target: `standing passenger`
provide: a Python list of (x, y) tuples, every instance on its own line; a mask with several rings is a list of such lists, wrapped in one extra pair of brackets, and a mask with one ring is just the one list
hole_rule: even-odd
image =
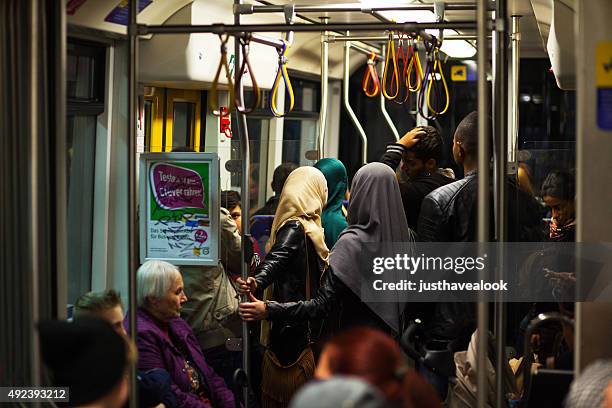
[(408, 178), (408, 181), (400, 181), (399, 185), (405, 212), (409, 227), (416, 230), (423, 200), (433, 190), (450, 183), (455, 180), (440, 173), (438, 167), (442, 157), (442, 139), (437, 129), (429, 126), (415, 128), (405, 134), (397, 143), (389, 144), (380, 162), (387, 164), (395, 171), (401, 162), (401, 169)]
[[(320, 171), (312, 167), (300, 167), (292, 172), (287, 179), (281, 193), (269, 241), (270, 251), (255, 272), (255, 277), (247, 280), (253, 291), (257, 290), (260, 296), (266, 288), (265, 299), (273, 299), (280, 302), (294, 302), (306, 300), (316, 293), (321, 276), (328, 263), (329, 251), (325, 243), (323, 229), (321, 225), (321, 215), (327, 199), (327, 187), (325, 178)], [(262, 380), (263, 406), (287, 406), (294, 392), (302, 385), (311, 378), (314, 372), (314, 356), (309, 346), (311, 332), (308, 320), (304, 320), (291, 324), (281, 321), (262, 325), (262, 345), (269, 347), (264, 357)], [(247, 285), (240, 278), (240, 284)]]
[(328, 198), (327, 203), (321, 217), (323, 226), (325, 233), (325, 240), (327, 247), (331, 249), (336, 242), (340, 234), (347, 226), (347, 222), (342, 210), (344, 196), (346, 195), (348, 181), (346, 169), (342, 162), (334, 158), (323, 158), (316, 163), (314, 167), (320, 170), (324, 175), (327, 182), (328, 190)]
[[(381, 163), (370, 163), (360, 169), (353, 178), (348, 215), (349, 227), (342, 232), (330, 256), (331, 269), (325, 272), (322, 285), (315, 299), (309, 301), (275, 302), (262, 302), (255, 299), (251, 302), (240, 304), (240, 311), (242, 318), (247, 321), (268, 319), (274, 324), (278, 322), (302, 322), (327, 316), (337, 305), (339, 310), (339, 329), (365, 325), (379, 329), (396, 337), (400, 333), (404, 304), (397, 301), (364, 303), (360, 298), (363, 251), (376, 252), (381, 249), (381, 244), (395, 242), (414, 242), (412, 232), (408, 227), (402, 206), (398, 183), (394, 173), (389, 167)], [(242, 289), (247, 290), (247, 286), (243, 284)]]
[[(419, 240), (427, 242), (473, 242), (477, 240), (476, 232), (477, 198), (478, 185), (477, 181), (478, 165), (478, 112), (474, 111), (467, 115), (459, 124), (454, 134), (452, 151), (455, 162), (464, 169), (464, 178), (441, 187), (428, 194), (423, 201), (417, 229)], [(541, 239), (540, 226), (540, 212), (538, 203), (527, 193), (519, 189), (515, 182), (506, 180), (508, 201), (508, 232), (507, 241), (511, 242), (524, 241), (537, 241)], [(493, 206), (491, 206), (490, 220), (493, 226)], [(494, 229), (490, 228), (490, 241), (494, 238)]]

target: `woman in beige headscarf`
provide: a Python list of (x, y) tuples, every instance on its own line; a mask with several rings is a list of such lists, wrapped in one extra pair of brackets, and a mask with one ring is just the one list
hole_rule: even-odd
[[(283, 303), (307, 300), (316, 295), (320, 278), (328, 264), (329, 252), (324, 239), (324, 233), (321, 223), (321, 214), (327, 200), (327, 188), (325, 176), (317, 169), (312, 167), (300, 167), (291, 173), (284, 184), (272, 228), (269, 243), (270, 250), (265, 259), (256, 269), (254, 278), (249, 278), (247, 282), (239, 281), (241, 285), (249, 285), (252, 293), (259, 298), (263, 295), (264, 300), (273, 300)], [(287, 406), (294, 392), (314, 375), (314, 357), (309, 347), (310, 335), (310, 321), (303, 321), (294, 323), (274, 322), (262, 322), (262, 342), (267, 349), (262, 368), (262, 406), (267, 407)]]

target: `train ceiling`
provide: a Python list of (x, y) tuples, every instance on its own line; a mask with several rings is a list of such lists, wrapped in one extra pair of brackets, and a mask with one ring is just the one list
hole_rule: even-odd
[[(523, 57), (546, 57), (545, 41), (550, 23), (550, 11), (553, 0), (508, 0), (509, 15), (521, 15), (521, 52)], [(121, 0), (68, 0), (68, 23), (77, 26), (83, 26), (120, 34), (126, 34), (126, 27), (118, 23), (128, 15), (115, 7), (128, 2)], [(289, 54), (290, 62), (288, 67), (314, 73), (319, 73), (320, 44), (318, 33), (296, 33), (295, 42)], [(146, 24), (163, 24), (182, 9), (189, 6), (194, 0), (139, 0), (146, 5), (138, 17), (138, 22)], [(370, 22), (377, 21), (374, 16), (364, 13), (328, 12), (326, 13), (305, 13), (301, 15), (315, 21), (324, 16), (329, 17), (329, 22)], [(224, 5), (213, 9), (223, 9), (227, 15), (205, 15), (201, 24), (216, 22), (232, 23), (232, 0), (215, 0), (214, 5)], [(331, 43), (330, 48), (330, 77), (340, 78), (342, 69), (342, 44)], [(275, 14), (242, 15), (243, 23), (283, 23), (284, 19), (281, 13)], [(456, 21), (474, 19), (474, 11), (447, 11), (444, 18), (448, 21)], [(356, 0), (298, 0), (295, 4), (317, 5), (347, 3), (356, 3)], [(286, 5), (288, 0), (250, 1), (244, 1), (257, 5), (267, 4)], [(432, 3), (430, 0), (391, 0), (391, 4)], [(355, 64), (362, 64), (366, 58), (361, 54), (353, 52), (352, 57)], [(379, 5), (385, 0), (361, 0), (361, 3)], [(446, 0), (447, 3), (465, 2), (468, 0)], [(297, 22), (307, 22), (299, 18)]]

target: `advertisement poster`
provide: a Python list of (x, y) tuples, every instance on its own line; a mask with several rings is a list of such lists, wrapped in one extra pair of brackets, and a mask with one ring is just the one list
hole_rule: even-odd
[(219, 213), (218, 195), (219, 160), (215, 154), (203, 153), (149, 153), (141, 155), (140, 177), (141, 191), (140, 211), (141, 221), (141, 261), (152, 259), (162, 259), (178, 265), (216, 265), (218, 258), (218, 221)]

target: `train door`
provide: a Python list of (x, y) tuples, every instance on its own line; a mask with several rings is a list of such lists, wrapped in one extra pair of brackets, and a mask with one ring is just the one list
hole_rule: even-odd
[(199, 151), (204, 141), (204, 120), (202, 114), (202, 100), (206, 98), (206, 91), (191, 90), (145, 86), (144, 95), (145, 150), (149, 152), (169, 152), (177, 149)]

